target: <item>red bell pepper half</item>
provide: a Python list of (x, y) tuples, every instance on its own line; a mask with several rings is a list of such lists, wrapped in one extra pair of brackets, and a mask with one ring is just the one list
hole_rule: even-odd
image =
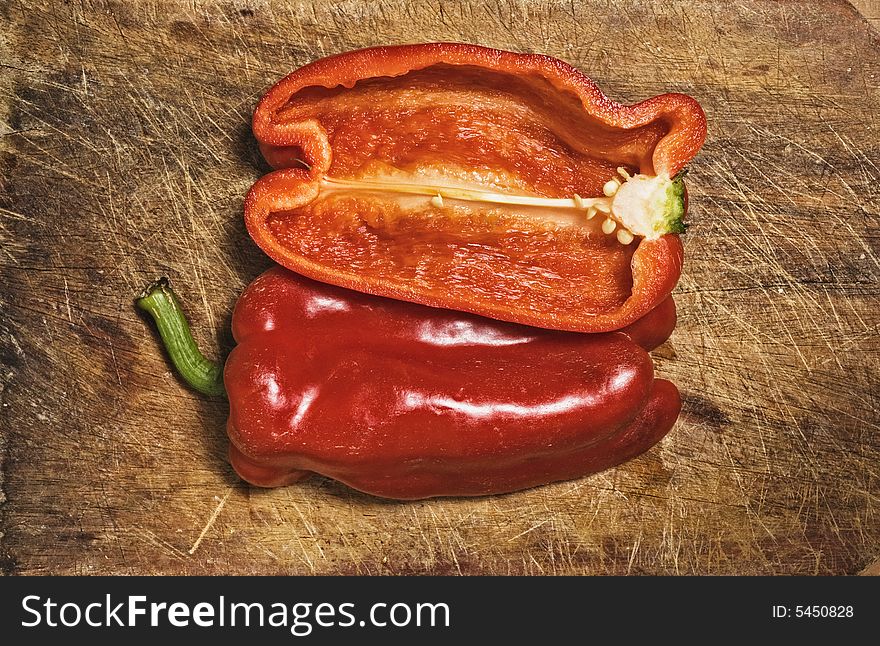
[(651, 358), (632, 338), (645, 338), (646, 329), (653, 334), (652, 344), (674, 327), (674, 309), (667, 305), (645, 318), (632, 332), (589, 335), (544, 330), (379, 298), (321, 284), (276, 267), (255, 280), (242, 295), (233, 314), (232, 328), (237, 344), (224, 366), (229, 405), (230, 462), (243, 479), (260, 486), (282, 486), (316, 472), (377, 496), (399, 499), (495, 494), (578, 477), (613, 466), (647, 450), (669, 431), (681, 410), (678, 392), (670, 382), (654, 379)]
[(621, 329), (651, 311), (671, 293), (683, 268), (680, 237), (687, 201), (680, 172), (699, 150), (706, 136), (705, 115), (695, 100), (682, 94), (664, 94), (628, 107), (609, 100), (590, 79), (569, 65), (548, 56), (507, 52), (464, 44), (436, 43), (366, 49), (321, 59), (291, 73), (268, 91), (255, 110), (252, 128), (266, 159), (276, 170), (254, 184), (245, 203), (246, 225), (255, 242), (279, 264), (316, 280), (369, 293), (536, 326), (570, 331), (597, 332)]
[(229, 395), (230, 464), (246, 482), (265, 487), (285, 485), (317, 472), (376, 496), (401, 499), (502, 493), (586, 475), (619, 464), (649, 449), (671, 429), (680, 411), (679, 393), (670, 382), (655, 379), (647, 350), (664, 341), (675, 327), (675, 308), (671, 299), (621, 332), (587, 335), (536, 328), (367, 295), (313, 281), (277, 266), (254, 280), (241, 296), (233, 313), (232, 328), (237, 344), (223, 367), (204, 358), (196, 347), (181, 307), (166, 281), (152, 285), (136, 303), (154, 318), (171, 359), (184, 379), (202, 393)]

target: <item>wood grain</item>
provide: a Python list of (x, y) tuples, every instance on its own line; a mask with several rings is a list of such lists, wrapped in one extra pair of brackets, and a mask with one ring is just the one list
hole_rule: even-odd
[[(841, 574), (861, 572), (880, 556), (878, 390), (880, 147), (880, 38), (847, 2), (673, 1), (359, 2), (48, 2), (4, 1), (0, 90), (2, 185), (0, 192), (0, 423), (0, 568), (14, 574), (287, 573), (508, 573)], [(681, 320), (672, 340), (655, 353), (657, 372), (677, 382), (686, 410), (673, 432), (646, 456), (594, 477), (499, 497), (395, 503), (376, 500), (322, 479), (266, 492), (241, 485), (225, 462), (225, 405), (192, 394), (172, 375), (151, 327), (134, 310), (131, 299), (151, 278), (168, 274), (185, 300), (200, 343), (225, 353), (230, 347), (229, 316), (238, 292), (270, 262), (250, 243), (242, 223), (242, 199), (250, 184), (265, 171), (248, 128), (254, 102), (269, 85), (292, 69), (325, 54), (373, 44), (449, 39), (554, 55), (580, 67), (613, 98), (630, 103), (666, 91), (685, 91), (700, 100), (710, 120), (710, 139), (692, 167), (685, 272), (676, 294)]]

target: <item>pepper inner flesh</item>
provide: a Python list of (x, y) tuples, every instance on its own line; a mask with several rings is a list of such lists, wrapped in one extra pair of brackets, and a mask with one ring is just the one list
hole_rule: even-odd
[[(448, 199), (440, 209), (421, 196), (369, 195), (335, 192), (322, 196), (294, 212), (271, 213), (267, 225), (281, 244), (322, 265), (342, 267), (363, 277), (402, 279), (425, 291), (440, 293), (451, 285), (464, 286), (484, 300), (494, 302), (503, 307), (514, 301), (526, 300), (536, 292), (543, 295), (543, 306), (566, 310), (575, 307), (588, 311), (602, 311), (619, 307), (629, 297), (632, 287), (631, 261), (636, 245), (622, 245), (614, 238), (583, 226), (562, 226), (517, 213), (509, 207), (475, 209), (468, 203)], [(408, 204), (409, 200), (422, 202), (419, 209)]]
[(438, 64), (400, 76), (362, 79), (350, 87), (306, 87), (295, 93), (276, 117), (281, 121), (315, 118), (326, 131), (333, 153), (329, 177), (355, 179), (369, 175), (369, 167), (377, 161), (417, 177), (442, 167), (450, 179), (456, 178), (499, 190), (549, 197), (601, 196), (604, 183), (622, 166), (631, 172), (653, 173), (652, 159), (654, 147), (669, 132), (669, 125), (661, 121), (626, 129), (610, 126), (587, 113), (577, 97), (538, 75), (516, 75), (474, 66)]
[[(601, 313), (621, 307), (632, 292), (632, 237), (618, 239), (617, 224), (607, 218), (611, 200), (602, 190), (622, 167), (628, 174), (653, 173), (652, 152), (670, 127), (661, 120), (628, 129), (609, 126), (586, 112), (578, 97), (538, 75), (521, 76), (472, 66), (435, 65), (400, 76), (363, 79), (350, 87), (308, 87), (297, 92), (277, 114), (279, 122), (316, 120), (326, 134), (332, 156), (326, 174), (310, 178), (319, 185), (317, 196), (302, 205), (270, 213), (265, 224), (280, 244), (319, 266), (343, 267), (361, 276), (378, 280), (408, 280), (420, 292), (441, 294), (454, 285), (502, 307), (514, 300), (528, 308)], [(598, 217), (586, 218), (591, 206), (599, 208)], [(310, 168), (315, 160), (303, 159)]]

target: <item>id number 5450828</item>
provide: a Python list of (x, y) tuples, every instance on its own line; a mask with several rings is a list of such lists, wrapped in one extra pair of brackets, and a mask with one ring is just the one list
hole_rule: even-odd
[(794, 616), (798, 618), (802, 617), (821, 618), (853, 617), (854, 611), (853, 606), (836, 605), (806, 605), (808, 606), (796, 605), (794, 611)]

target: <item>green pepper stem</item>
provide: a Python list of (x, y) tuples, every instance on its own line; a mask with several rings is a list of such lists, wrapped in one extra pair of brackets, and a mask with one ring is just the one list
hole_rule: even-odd
[(190, 327), (178, 299), (172, 289), (168, 279), (163, 277), (148, 286), (135, 301), (137, 307), (147, 312), (155, 321), (165, 348), (180, 376), (194, 389), (209, 396), (225, 395), (223, 380), (223, 368), (221, 364), (208, 360), (200, 351), (191, 333)]

